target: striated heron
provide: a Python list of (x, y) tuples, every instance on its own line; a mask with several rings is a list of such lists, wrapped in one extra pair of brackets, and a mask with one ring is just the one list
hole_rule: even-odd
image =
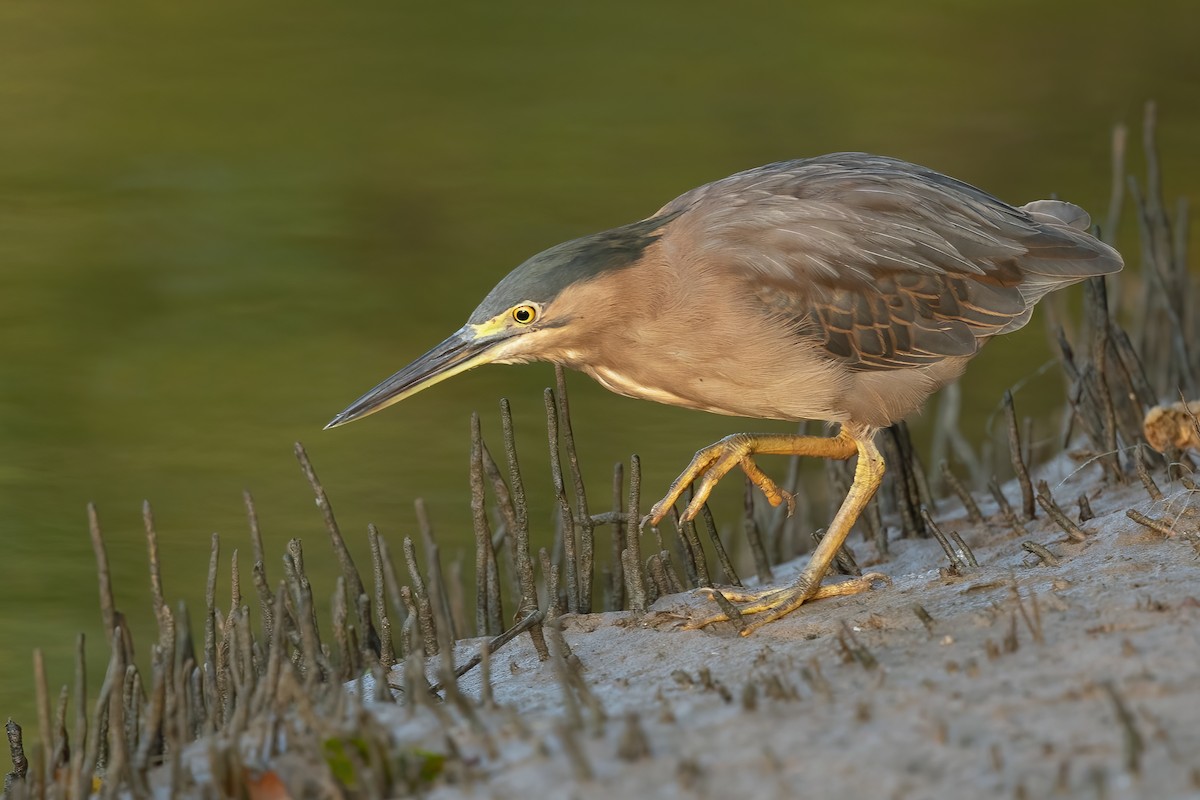
[[(750, 169), (686, 192), (645, 220), (559, 244), (527, 260), (499, 282), (457, 332), (360, 398), (329, 423), (330, 428), (361, 418), (482, 363), (545, 361), (580, 370), (618, 394), (727, 415), (780, 420), (824, 420), (840, 425), (835, 436), (736, 433), (700, 451), (648, 515), (660, 523), (691, 483), (695, 489), (681, 519), (694, 518), (719, 479), (739, 466), (775, 506), (793, 499), (753, 462), (756, 455), (797, 455), (857, 461), (853, 484), (804, 571), (787, 587), (726, 595), (756, 617), (743, 634), (783, 616), (812, 598), (863, 591), (872, 576), (823, 588), (820, 582), (857, 518), (880, 484), (885, 464), (874, 442), (876, 431), (916, 411), (930, 394), (959, 376), (987, 339), (1025, 326), (1038, 299), (1052, 290), (1123, 268), (1120, 254), (1088, 233), (1089, 216), (1066, 201), (1040, 200), (1015, 208), (968, 184), (908, 162), (859, 153), (841, 153)], [(726, 618), (720, 614), (690, 623), (696, 627)]]

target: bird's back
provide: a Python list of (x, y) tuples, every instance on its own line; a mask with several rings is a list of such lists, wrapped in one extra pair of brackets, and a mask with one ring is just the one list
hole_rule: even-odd
[(1037, 301), (1049, 291), (1095, 276), (1117, 272), (1123, 264), (1120, 254), (1088, 233), (1088, 214), (1070, 203), (1043, 199), (1017, 209), (968, 184), (917, 165), (868, 154), (844, 153), (761, 166), (694, 189), (666, 205), (656, 216), (673, 215), (662, 236), (662, 258), (693, 273), (699, 286), (703, 275), (715, 275), (738, 290), (728, 299), (759, 319), (755, 332), (764, 347), (778, 347), (772, 335), (811, 355), (814, 350), (846, 377), (836, 391), (858, 393), (862, 402), (834, 400), (833, 405), (868, 407), (876, 401), (884, 408), (866, 423), (885, 424), (912, 412), (932, 391), (956, 377), (986, 339), (1025, 326)]

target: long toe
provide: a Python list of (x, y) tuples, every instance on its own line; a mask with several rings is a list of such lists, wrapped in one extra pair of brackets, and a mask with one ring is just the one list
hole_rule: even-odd
[(801, 583), (791, 587), (784, 593), (742, 609), (742, 613), (754, 613), (759, 614), (739, 631), (742, 636), (747, 636), (765, 625), (778, 620), (800, 607), (804, 603), (814, 600), (856, 594), (872, 589), (877, 582), (891, 583), (890, 578), (880, 573), (869, 573), (862, 576), (832, 584), (818, 586), (815, 591), (810, 591)]
[(758, 601), (769, 595), (784, 591), (781, 587), (776, 587), (754, 590), (741, 587), (701, 587), (695, 592), (705, 595), (711, 600), (719, 592), (725, 599), (735, 603), (750, 603)]
[(752, 482), (760, 488), (773, 506), (787, 502), (789, 513), (794, 512), (794, 498), (759, 469), (752, 458), (755, 454), (792, 455), (846, 460), (857, 452), (858, 441), (844, 428), (837, 436), (831, 437), (790, 434), (733, 434), (697, 452), (688, 466), (675, 480), (664, 497), (653, 506), (647, 518), (654, 525), (660, 524), (690, 485), (694, 485), (693, 497), (679, 518), (684, 522), (691, 520), (699, 513), (716, 483), (736, 465), (740, 465)]
[[(855, 578), (813, 588), (802, 581), (788, 586), (754, 590), (703, 588), (698, 590), (712, 598), (719, 592), (725, 600), (736, 604), (737, 616), (744, 618), (753, 616), (739, 632), (744, 636), (787, 615), (805, 603), (813, 600), (852, 595), (870, 590), (879, 582), (890, 586), (891, 580), (883, 573), (873, 572)], [(682, 627), (689, 630), (702, 628), (716, 623), (730, 621), (731, 617), (723, 611), (709, 616), (689, 619)]]
[(875, 588), (875, 584), (879, 583), (888, 586), (892, 583), (890, 577), (882, 573), (872, 572), (860, 576), (830, 584), (823, 584), (808, 600), (815, 600), (852, 595), (868, 591)]
[(746, 456), (741, 460), (740, 465), (747, 476), (754, 485), (758, 486), (768, 501), (774, 508), (786, 502), (789, 517), (795, 513), (796, 505), (794, 494), (781, 488), (758, 467), (751, 456)]

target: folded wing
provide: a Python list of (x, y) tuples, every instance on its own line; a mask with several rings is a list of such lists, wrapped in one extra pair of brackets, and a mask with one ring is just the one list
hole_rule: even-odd
[(1075, 205), (1046, 199), (1016, 209), (973, 187), (923, 167), (884, 157), (847, 153), (769, 165), (700, 187), (674, 200), (659, 213), (681, 213), (676, 225), (701, 241), (705, 269), (730, 269), (745, 274), (762, 311), (790, 324), (800, 337), (819, 339), (829, 356), (861, 371), (918, 367), (949, 357), (972, 355), (989, 336), (1016, 330), (1028, 322), (1034, 305), (1047, 292), (1091, 277), (1118, 271), (1123, 265), (1119, 254), (1087, 233), (1088, 215)]

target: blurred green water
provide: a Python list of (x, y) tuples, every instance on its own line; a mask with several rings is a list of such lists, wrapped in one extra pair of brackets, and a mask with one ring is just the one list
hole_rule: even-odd
[[(551, 520), (541, 403), (549, 367), (490, 368), (467, 375), (363, 423), (323, 434), (320, 426), (358, 394), (457, 327), (495, 280), (525, 257), (558, 241), (639, 218), (690, 186), (768, 161), (847, 149), (877, 151), (926, 163), (1017, 202), (1058, 193), (1102, 214), (1107, 199), (1109, 127), (1119, 120), (1137, 124), (1144, 99), (1159, 99), (1168, 195), (1194, 193), (1200, 182), (1200, 65), (1194, 40), (1200, 14), (1192, 0), (1142, 3), (670, 3), (361, 3), (339, 8), (307, 4), (10, 2), (0, 5), (0, 711), (32, 723), (30, 650), (45, 649), (53, 688), (68, 679), (75, 632), (87, 632), (94, 668), (104, 653), (83, 505), (99, 504), (119, 595), (144, 650), (151, 637), (140, 506), (145, 497), (156, 505), (167, 594), (199, 607), (211, 531), (247, 552), (241, 490), (254, 491), (272, 558), (292, 535), (305, 538), (318, 592), (333, 590), (322, 524), (290, 452), (293, 440), (305, 441), (361, 563), (366, 561), (364, 526), (374, 520), (394, 542), (413, 532), (412, 499), (425, 497), (449, 555), (468, 547), (467, 422), (472, 409), (485, 413), (485, 432), (497, 443), (496, 398), (512, 398), (536, 515)], [(611, 463), (641, 453), (648, 495), (664, 487), (697, 447), (734, 430), (764, 426), (620, 399), (579, 378), (570, 384), (581, 453), (594, 493), (606, 498)], [(994, 345), (972, 365), (964, 389), (968, 433), (978, 437), (1003, 388), (1029, 375), (1049, 356), (1039, 324)], [(1058, 381), (1036, 380), (1017, 398), (1024, 410), (1045, 412), (1059, 403)]]

